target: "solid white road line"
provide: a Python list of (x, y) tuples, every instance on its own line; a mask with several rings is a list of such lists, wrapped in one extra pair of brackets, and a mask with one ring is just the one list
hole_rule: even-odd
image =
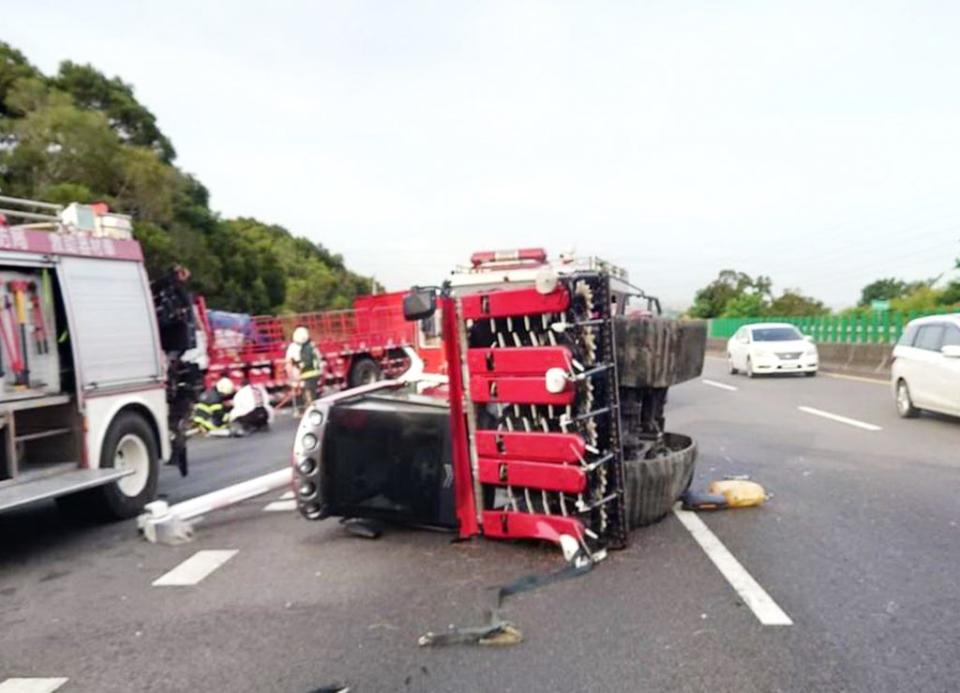
[(674, 513), (705, 552), (709, 558), (763, 625), (790, 625), (794, 623), (711, 531), (696, 513), (675, 507)]
[(0, 693), (53, 693), (67, 682), (69, 678), (61, 677), (55, 678), (9, 678), (0, 683)]
[(297, 504), (296, 500), (278, 500), (268, 504), (262, 509), (266, 512), (280, 512), (296, 510)]
[(188, 586), (197, 584), (216, 570), (236, 554), (238, 550), (201, 550), (153, 582), (153, 586)]
[(721, 382), (707, 379), (702, 379), (701, 382), (706, 385), (729, 391), (736, 391), (739, 389), (735, 386), (730, 385)]
[(881, 431), (882, 427), (872, 424), (860, 421), (814, 408), (805, 406), (798, 406), (799, 410), (812, 415), (818, 416), (841, 423), (842, 423), (869, 431)]

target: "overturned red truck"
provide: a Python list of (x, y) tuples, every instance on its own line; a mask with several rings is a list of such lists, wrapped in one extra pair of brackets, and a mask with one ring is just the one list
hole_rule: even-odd
[(293, 461), (299, 512), (310, 521), (335, 516), (447, 527), (465, 537), (536, 539), (577, 546), (594, 560), (627, 544), (629, 529), (661, 519), (691, 482), (697, 450), (691, 438), (665, 430), (664, 413), (668, 387), (698, 376), (702, 372), (706, 333), (704, 323), (662, 319), (658, 301), (630, 284), (624, 271), (600, 260), (564, 258), (550, 264), (541, 249), (473, 254), (470, 267), (458, 269), (442, 287), (413, 289), (404, 300), (404, 313), (409, 320), (439, 319), (448, 368), (445, 383), (413, 377), (376, 383), (319, 400), (306, 412), (296, 436)]

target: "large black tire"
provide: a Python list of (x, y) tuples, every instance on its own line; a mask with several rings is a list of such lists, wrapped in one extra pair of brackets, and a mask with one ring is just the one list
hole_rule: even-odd
[(351, 367), (348, 377), (348, 386), (352, 388), (372, 383), (382, 379), (382, 373), (379, 364), (371, 358), (367, 357), (361, 357), (355, 361)]
[(650, 458), (626, 460), (624, 464), (626, 510), (628, 525), (631, 529), (655, 523), (669, 513), (680, 496), (692, 483), (697, 453), (696, 444), (690, 437), (673, 433), (665, 433), (665, 442), (668, 449)]
[(57, 499), (61, 508), (72, 515), (79, 515), (97, 519), (118, 520), (131, 518), (140, 514), (146, 504), (155, 498), (159, 473), (159, 456), (157, 444), (152, 428), (142, 416), (133, 412), (124, 412), (117, 416), (111, 424), (104, 438), (100, 462), (100, 468), (113, 468), (120, 464), (128, 464), (135, 469), (135, 473), (115, 482), (80, 493)]

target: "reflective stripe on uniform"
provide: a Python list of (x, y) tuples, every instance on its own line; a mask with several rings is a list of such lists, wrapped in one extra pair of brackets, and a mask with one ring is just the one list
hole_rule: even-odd
[(215, 424), (211, 421), (200, 417), (193, 417), (193, 423), (205, 429), (210, 430), (215, 430), (225, 428), (225, 426)]
[(198, 402), (194, 405), (196, 410), (206, 413), (211, 414), (218, 412), (224, 409), (222, 404), (207, 404), (200, 402)]

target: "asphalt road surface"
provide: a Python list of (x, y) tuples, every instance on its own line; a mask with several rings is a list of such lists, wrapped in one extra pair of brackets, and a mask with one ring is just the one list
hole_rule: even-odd
[[(960, 421), (940, 417), (898, 420), (889, 390), (884, 384), (831, 377), (749, 379), (727, 375), (722, 361), (709, 359), (704, 379), (671, 390), (668, 428), (696, 436), (701, 450), (696, 486), (728, 474), (748, 474), (774, 495), (764, 507), (697, 515), (792, 624), (765, 626), (676, 516), (634, 534), (631, 548), (613, 555), (586, 576), (513, 597), (501, 612), (524, 632), (524, 643), (510, 647), (418, 648), (417, 640), (425, 631), (478, 623), (493, 599), (490, 588), (519, 576), (560, 567), (558, 551), (545, 547), (480, 540), (453, 544), (448, 534), (396, 529), (375, 542), (348, 536), (334, 519), (310, 524), (288, 509), (264, 510), (280, 492), (206, 518), (190, 545), (152, 546), (137, 537), (133, 524), (69, 527), (45, 504), (0, 519), (0, 690), (13, 677), (50, 679), (40, 691), (307, 691), (342, 682), (355, 691), (657, 691), (956, 690), (960, 674), (960, 583), (960, 455)], [(193, 475), (184, 481), (167, 469), (160, 490), (175, 501), (285, 465), (293, 423), (257, 439), (192, 441)]]

